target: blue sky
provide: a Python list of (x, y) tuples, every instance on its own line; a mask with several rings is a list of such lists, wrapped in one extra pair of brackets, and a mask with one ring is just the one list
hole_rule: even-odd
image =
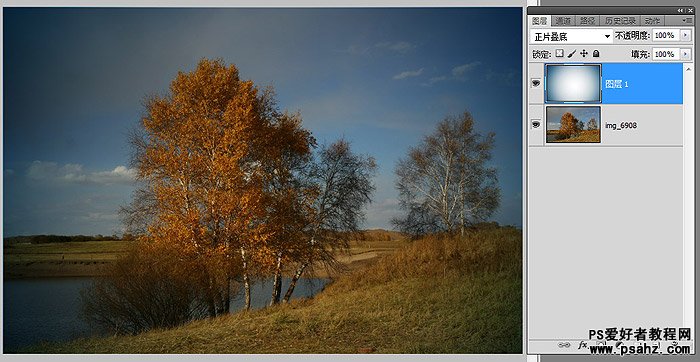
[(390, 227), (389, 220), (398, 213), (393, 171), (397, 160), (435, 128), (435, 124), (446, 116), (469, 110), (476, 119), (476, 127), (480, 132), (496, 131), (496, 146), (492, 163), (498, 168), (503, 204), (493, 219), (505, 224), (521, 225), (521, 8), (421, 9), (30, 9), (4, 8), (3, 232), (5, 236), (46, 233), (65, 234), (121, 234), (117, 208), (129, 201), (134, 171), (128, 168), (129, 148), (125, 136), (142, 114), (144, 96), (165, 93), (178, 70), (191, 71), (201, 57), (220, 58), (237, 65), (242, 77), (262, 86), (274, 85), (281, 108), (301, 112), (305, 125), (323, 144), (344, 136), (358, 152), (375, 156), (379, 165), (374, 202), (368, 207), (365, 228)]

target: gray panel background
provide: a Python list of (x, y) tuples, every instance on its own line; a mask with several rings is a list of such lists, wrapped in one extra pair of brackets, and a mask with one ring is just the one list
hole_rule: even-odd
[(540, 6), (677, 6), (690, 5), (695, 6), (696, 0), (588, 0), (584, 1), (580, 0), (540, 0)]
[[(540, 0), (541, 6), (661, 6), (677, 6), (690, 5), (698, 7), (695, 0), (674, 0), (666, 2), (666, 0), (591, 0), (584, 1), (577, 0)], [(589, 361), (620, 361), (620, 356), (586, 356), (541, 355), (540, 362), (566, 362)], [(647, 361), (697, 361), (698, 355), (691, 355), (689, 356), (626, 356), (623, 360), (632, 362)], [(698, 281), (699, 281), (697, 265), (696, 266), (696, 286), (695, 290), (696, 294), (696, 310), (695, 314), (697, 322), (698, 310)], [(697, 169), (698, 151), (700, 148), (696, 146), (696, 181), (697, 179)], [(696, 254), (696, 263), (700, 254), (700, 248), (696, 246), (695, 250)], [(696, 140), (699, 133), (700, 127), (696, 127)], [(697, 181), (696, 183), (696, 205), (698, 196)], [(700, 103), (698, 99), (698, 95), (696, 90), (696, 104)], [(698, 330), (694, 330), (694, 337), (697, 342), (696, 334)], [(698, 81), (698, 73), (696, 70), (696, 85)], [(696, 211), (696, 226), (698, 219), (698, 215)]]

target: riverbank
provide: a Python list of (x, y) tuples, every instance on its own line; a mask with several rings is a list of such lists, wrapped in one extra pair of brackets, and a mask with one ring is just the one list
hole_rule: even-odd
[[(32, 278), (70, 277), (92, 277), (104, 275), (104, 268), (129, 251), (134, 242), (130, 241), (111, 241), (94, 241), (38, 244), (18, 243), (4, 246), (3, 252), (4, 280)], [(338, 254), (337, 259), (349, 270), (356, 270), (364, 266), (373, 259), (391, 253), (405, 245), (406, 241), (397, 233), (393, 232), (372, 230), (366, 232), (365, 240), (356, 240), (351, 242), (349, 251)], [(333, 277), (322, 268), (317, 268), (317, 277), (324, 278)]]
[(98, 240), (94, 241), (50, 243), (33, 244), (29, 243), (19, 243), (4, 245), (3, 252), (4, 279), (40, 278), (53, 277), (90, 277), (102, 275), (104, 266), (111, 263), (127, 252), (134, 243), (130, 241), (119, 241)]
[(349, 274), (340, 276), (313, 299), (300, 300), (284, 305), (194, 322), (170, 330), (152, 331), (134, 336), (83, 339), (67, 343), (38, 345), (24, 351), (30, 353), (521, 353), (522, 313), (521, 231), (514, 228), (498, 228), (475, 232), (464, 240), (448, 239), (434, 237), (416, 241), (396, 252), (375, 261)]

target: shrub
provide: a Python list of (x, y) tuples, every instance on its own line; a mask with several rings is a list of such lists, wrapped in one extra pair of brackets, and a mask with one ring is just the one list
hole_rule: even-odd
[(228, 279), (221, 268), (211, 261), (219, 262), (225, 258), (207, 258), (190, 255), (185, 255), (172, 247), (152, 244), (141, 241), (127, 255), (108, 267), (106, 276), (97, 278), (91, 286), (82, 291), (83, 315), (87, 321), (115, 334), (134, 334), (154, 328), (169, 328), (228, 309), (228, 299), (222, 300), (228, 296)]

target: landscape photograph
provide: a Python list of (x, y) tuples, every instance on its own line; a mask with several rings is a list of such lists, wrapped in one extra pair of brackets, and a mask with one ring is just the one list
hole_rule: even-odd
[[(522, 254), (522, 8), (4, 8), (3, 19), (3, 354), (522, 354), (523, 313)], [(600, 110), (596, 107), (547, 107), (547, 142), (600, 142)]]
[(573, 107), (550, 106), (546, 108), (546, 139), (547, 143), (600, 143), (601, 138), (600, 123), (600, 107), (595, 106), (587, 107), (583, 106)]

